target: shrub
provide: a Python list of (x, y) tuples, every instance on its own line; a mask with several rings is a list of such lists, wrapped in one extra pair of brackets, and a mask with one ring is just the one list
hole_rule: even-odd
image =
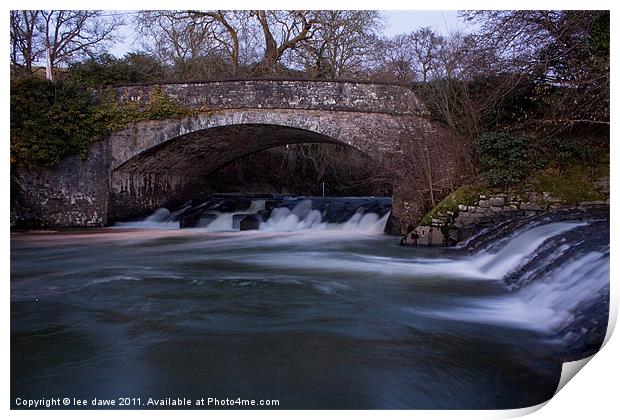
[(84, 155), (92, 139), (101, 132), (93, 123), (94, 107), (92, 96), (86, 91), (71, 84), (60, 82), (52, 82), (36, 77), (19, 79), (11, 84), (10, 102), (11, 130), (11, 161), (30, 167), (55, 165), (66, 155), (77, 154)]
[[(530, 151), (532, 144), (529, 138), (523, 136), (514, 138), (504, 134), (491, 132), (492, 133), (483, 133), (480, 137), (476, 147), (479, 156), (481, 167), (490, 186), (494, 187), (499, 186), (506, 187), (517, 183), (524, 180), (532, 166), (544, 166), (544, 159), (532, 159)], [(537, 158), (541, 158), (540, 154)]]

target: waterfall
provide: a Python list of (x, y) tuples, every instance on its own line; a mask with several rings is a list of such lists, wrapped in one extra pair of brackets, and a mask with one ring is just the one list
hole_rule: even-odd
[(581, 330), (590, 330), (606, 324), (609, 298), (610, 257), (609, 246), (609, 221), (590, 220), (586, 221), (543, 222), (537, 221), (523, 226), (507, 237), (490, 243), (469, 258), (469, 265), (478, 271), (478, 275), (468, 272), (473, 278), (485, 278), (502, 283), (513, 292), (502, 295), (460, 299), (448, 309), (423, 309), (418, 310), (436, 317), (492, 324), (508, 325), (557, 333), (567, 340), (582, 335)]
[(230, 207), (231, 201), (221, 200), (202, 202), (198, 204), (186, 203), (181, 207), (173, 211), (166, 208), (157, 209), (153, 214), (141, 220), (128, 222), (118, 222), (115, 227), (149, 229), (177, 229), (181, 227), (180, 220), (188, 216), (193, 218), (192, 226), (210, 232), (239, 231), (241, 221), (245, 216), (256, 215), (260, 221), (258, 228), (264, 231), (334, 230), (352, 231), (374, 234), (383, 234), (390, 212), (390, 199), (382, 198), (320, 198), (315, 199), (281, 198), (272, 200), (279, 204), (266, 212), (266, 199), (254, 199), (246, 210), (220, 210)]

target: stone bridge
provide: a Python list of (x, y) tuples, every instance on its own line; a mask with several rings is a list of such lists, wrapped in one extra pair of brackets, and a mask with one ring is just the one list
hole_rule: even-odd
[[(412, 135), (426, 141), (433, 141), (435, 130), (426, 118), (426, 111), (410, 89), (396, 85), (329, 81), (225, 81), (185, 84), (141, 85), (117, 88), (117, 96), (144, 107), (156, 87), (178, 103), (199, 110), (196, 116), (175, 120), (153, 120), (134, 123), (91, 147), (87, 160), (70, 157), (54, 168), (35, 174), (20, 173), (18, 178), (21, 189), (19, 208), (11, 211), (20, 214), (20, 218), (42, 226), (103, 226), (118, 220), (150, 212), (167, 201), (200, 189), (209, 174), (225, 165), (246, 155), (277, 146), (296, 143), (332, 143), (349, 145), (384, 163), (411, 151), (407, 147)], [(399, 203), (395, 203), (394, 216), (399, 217)]]

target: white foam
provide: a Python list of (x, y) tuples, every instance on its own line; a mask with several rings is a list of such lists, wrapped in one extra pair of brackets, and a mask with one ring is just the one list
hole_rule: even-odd
[(498, 252), (492, 253), (483, 251), (471, 262), (483, 273), (492, 277), (501, 278), (505, 276), (517, 268), (525, 263), (538, 247), (548, 239), (561, 234), (567, 231), (586, 224), (578, 222), (556, 222), (537, 226), (524, 230), (518, 231), (514, 236), (510, 238)]
[(270, 231), (324, 230), (339, 230), (361, 232), (380, 234), (384, 232), (387, 221), (389, 217), (389, 212), (381, 217), (374, 213), (364, 213), (360, 211), (356, 212), (349, 220), (344, 223), (328, 223), (323, 221), (321, 213), (317, 210), (313, 210), (311, 200), (304, 200), (296, 205), (293, 210), (283, 207), (273, 209), (270, 218), (265, 222), (260, 224), (260, 229)]

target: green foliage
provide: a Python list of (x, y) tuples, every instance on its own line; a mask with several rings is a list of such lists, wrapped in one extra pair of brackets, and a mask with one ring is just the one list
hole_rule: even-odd
[(559, 198), (564, 204), (576, 204), (587, 201), (604, 200), (605, 198), (595, 187), (594, 182), (601, 173), (589, 173), (583, 166), (577, 165), (573, 165), (562, 170), (555, 170), (549, 169), (536, 173), (532, 178), (530, 186), (532, 190), (542, 192), (549, 192), (555, 197)]
[(488, 182), (491, 187), (512, 185), (523, 180), (528, 174), (529, 170), (534, 164), (542, 166), (546, 162), (537, 160), (533, 161), (531, 152), (532, 142), (528, 137), (523, 136), (514, 138), (504, 134), (491, 132), (482, 134), (476, 146), (482, 168), (485, 176)]
[(124, 58), (119, 59), (108, 53), (104, 53), (84, 61), (72, 64), (68, 71), (61, 76), (70, 82), (85, 86), (97, 88), (108, 85), (118, 85), (147, 82), (160, 81), (166, 78), (166, 69), (153, 57), (144, 53), (128, 53)]
[(55, 83), (35, 77), (18, 80), (11, 84), (10, 110), (11, 114), (11, 161), (31, 167), (54, 165), (67, 155), (76, 154), (84, 155), (91, 140), (101, 132), (92, 123), (94, 111), (92, 96), (85, 91), (73, 85), (60, 82)]
[(142, 110), (134, 103), (119, 102), (114, 95), (114, 91), (103, 91), (97, 101), (88, 89), (67, 81), (52, 82), (36, 77), (18, 79), (11, 84), (11, 162), (33, 168), (51, 166), (60, 162), (64, 157), (76, 154), (85, 157), (90, 144), (113, 132), (121, 130), (131, 123), (144, 120), (175, 119), (196, 115), (200, 110), (185, 107), (173, 101), (159, 88), (154, 88), (148, 102)]
[(103, 133), (110, 133), (121, 130), (131, 123), (143, 119), (139, 107), (134, 103), (127, 103), (119, 102), (114, 95), (114, 91), (108, 91), (103, 93), (94, 111), (94, 124), (102, 129)]
[(196, 109), (188, 108), (177, 103), (172, 100), (162, 91), (160, 87), (157, 87), (151, 91), (149, 100), (140, 116), (141, 119), (150, 120), (173, 119), (181, 118), (189, 116), (194, 116), (199, 112)]

